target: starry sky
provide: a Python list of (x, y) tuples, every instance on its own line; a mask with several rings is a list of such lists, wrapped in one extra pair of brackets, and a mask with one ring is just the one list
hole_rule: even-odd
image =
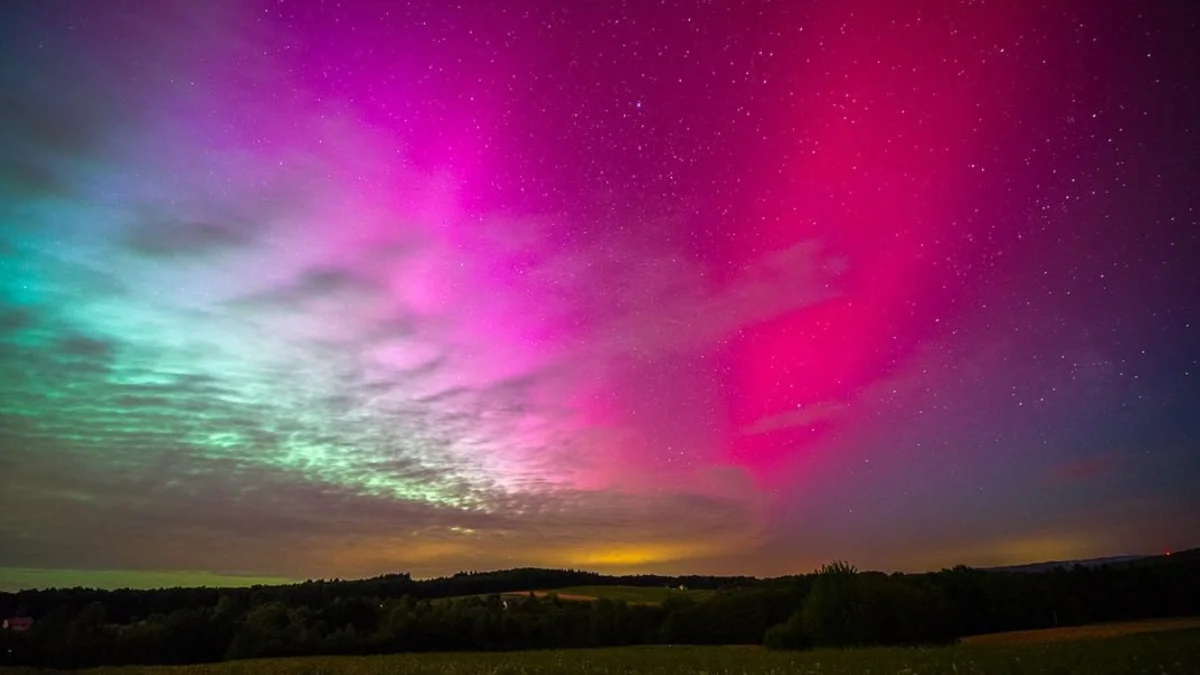
[(779, 575), (806, 571), (833, 558), (888, 571), (1158, 552), (1200, 545), (1200, 105), (1196, 4), (1005, 0), (346, 1), (7, 0), (0, 8), (0, 586), (222, 584), (406, 572), (421, 576), (529, 565), (625, 572)]

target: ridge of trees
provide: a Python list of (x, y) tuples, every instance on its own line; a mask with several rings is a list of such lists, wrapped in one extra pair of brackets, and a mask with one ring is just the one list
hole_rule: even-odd
[[(283, 586), (105, 591), (77, 588), (0, 593), (0, 616), (31, 616), (35, 625), (26, 632), (0, 631), (0, 664), (73, 668), (99, 665), (192, 663), (258, 657), (461, 650), (500, 650), (656, 644), (762, 644), (779, 649), (880, 644), (937, 644), (972, 634), (1118, 620), (1200, 614), (1200, 561), (1194, 556), (1171, 556), (1150, 564), (1061, 568), (1034, 573), (988, 571), (963, 567), (921, 574), (864, 573), (840, 561), (808, 574), (761, 580), (748, 577), (631, 575), (607, 576), (585, 571), (524, 568), (497, 572), (473, 572), (422, 581), (401, 573), (357, 581), (319, 580)], [(699, 603), (685, 594), (670, 595), (661, 605), (633, 605), (605, 599), (588, 602), (562, 601), (554, 595), (506, 594), (579, 585), (684, 586), (718, 591)]]

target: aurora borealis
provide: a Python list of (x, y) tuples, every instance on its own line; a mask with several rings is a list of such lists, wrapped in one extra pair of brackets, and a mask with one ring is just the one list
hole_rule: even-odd
[(207, 2), (8, 0), (0, 18), (0, 588), (63, 583), (166, 584), (172, 579), (354, 577), (409, 570), (417, 576), (530, 565), (624, 571), (785, 575), (840, 557), (864, 568), (914, 570), (1160, 551), (1200, 545), (1200, 104), (1197, 9), (1169, 3), (818, 1)]

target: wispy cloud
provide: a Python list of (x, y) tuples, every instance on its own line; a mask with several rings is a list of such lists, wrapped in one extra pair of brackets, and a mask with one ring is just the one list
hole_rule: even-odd
[[(552, 222), (466, 214), (440, 179), (404, 165), (387, 141), (332, 109), (298, 115), (302, 141), (246, 154), (239, 143), (222, 149), (215, 136), (178, 133), (201, 112), (181, 109), (90, 117), (70, 113), (81, 95), (109, 111), (117, 109), (104, 87), (128, 87), (101, 68), (92, 93), (41, 87), (42, 70), (22, 74), (6, 71), (7, 92), (25, 102), (5, 112), (3, 143), (19, 145), (22, 164), (9, 172), (37, 176), (34, 166), (53, 167), (54, 191), (8, 181), (30, 212), (2, 236), (25, 263), (3, 278), (2, 441), (11, 488), (0, 493), (0, 533), (7, 565), (28, 568), (78, 567), (82, 559), (95, 569), (171, 568), (296, 576), (409, 568), (436, 569), (473, 559), (599, 565), (714, 555), (727, 546), (754, 546), (761, 505), (749, 493), (698, 469), (657, 477), (654, 462), (621, 467), (634, 456), (610, 446), (624, 438), (660, 444), (655, 425), (617, 419), (594, 430), (594, 395), (622, 385), (628, 359), (644, 363), (704, 349), (740, 327), (820, 298), (811, 246), (766, 256), (722, 287), (668, 244), (654, 242), (636, 261), (618, 252), (638, 242), (619, 233), (578, 248), (552, 245)], [(227, 90), (208, 79), (208, 95), (218, 100)], [(271, 67), (261, 61), (247, 77), (259, 77)]]

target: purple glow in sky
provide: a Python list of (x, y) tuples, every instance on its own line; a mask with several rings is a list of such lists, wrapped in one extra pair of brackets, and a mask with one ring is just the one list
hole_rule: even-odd
[(0, 14), (0, 586), (293, 578), (529, 566), (768, 575), (802, 572), (835, 557), (873, 568), (908, 570), (1159, 551), (1200, 541), (1200, 307), (1197, 278), (1200, 186), (1195, 8), (1024, 2), (463, 2), (88, 2), (13, 0)]

